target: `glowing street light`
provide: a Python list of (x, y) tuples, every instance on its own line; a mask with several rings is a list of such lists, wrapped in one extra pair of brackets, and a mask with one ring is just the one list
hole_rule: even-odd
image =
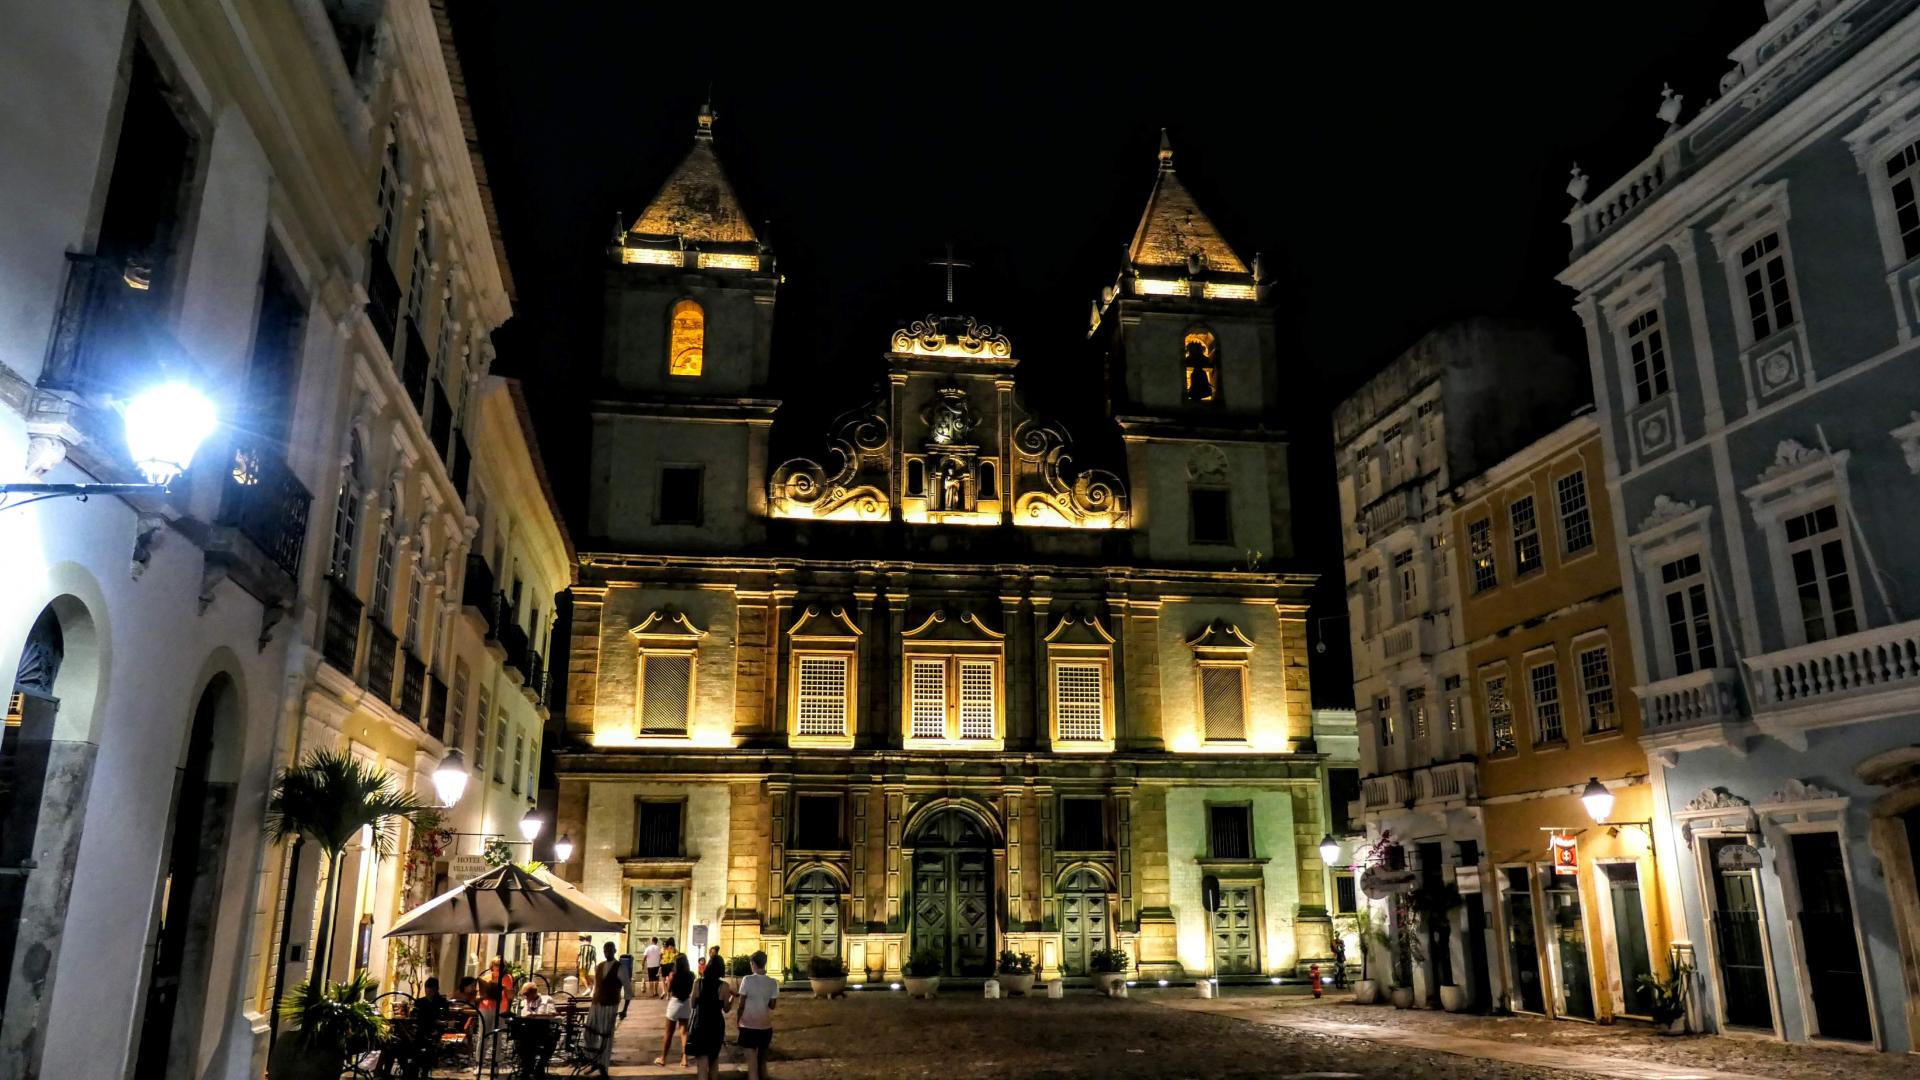
[(469, 780), (469, 774), (462, 754), (457, 748), (449, 751), (436, 768), (432, 775), (432, 782), (443, 809), (456, 806), (462, 796)]
[(34, 483), (0, 484), (0, 495), (24, 495), (30, 498), (9, 504), (17, 506), (42, 499), (70, 496), (84, 498), (93, 495), (165, 494), (170, 484), (190, 466), (195, 453), (219, 425), (218, 410), (204, 392), (188, 383), (175, 381), (159, 384), (141, 392), (122, 408), (123, 434), (132, 461), (147, 483)]
[(1615, 802), (1615, 796), (1595, 777), (1590, 779), (1580, 797), (1593, 821), (1602, 824), (1606, 823)]
[(1318, 850), (1323, 862), (1328, 865), (1334, 865), (1340, 853), (1340, 844), (1327, 833), (1319, 843)]
[(553, 844), (553, 851), (557, 862), (564, 863), (568, 861), (573, 851), (573, 844), (568, 834), (562, 833)]
[(543, 822), (534, 807), (530, 806), (528, 810), (519, 823), (519, 829), (526, 842), (531, 843), (539, 834), (542, 828)]

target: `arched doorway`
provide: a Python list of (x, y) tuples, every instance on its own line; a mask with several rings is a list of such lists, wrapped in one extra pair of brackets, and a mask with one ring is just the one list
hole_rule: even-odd
[(913, 849), (912, 951), (930, 951), (942, 959), (942, 972), (949, 975), (982, 976), (991, 974), (994, 965), (993, 936), (993, 863), (991, 839), (978, 821), (962, 811), (951, 808), (940, 810), (921, 823), (905, 846)]
[(804, 976), (813, 956), (838, 958), (841, 954), (841, 889), (837, 880), (825, 869), (817, 867), (807, 871), (795, 882), (791, 906), (793, 933), (792, 953), (794, 968)]
[(184, 758), (176, 773), (167, 862), (156, 902), (156, 938), (151, 947), (146, 1000), (137, 1049), (136, 1077), (182, 1074), (192, 1068), (208, 981), (215, 917), (235, 792), (234, 767), (230, 762), (239, 710), (237, 689), (228, 675), (215, 674), (196, 703)]
[(1091, 971), (1090, 961), (1093, 953), (1109, 947), (1108, 892), (1105, 879), (1094, 869), (1083, 867), (1067, 873), (1056, 892), (1063, 941), (1062, 970), (1069, 975), (1085, 975)]
[[(28, 635), (7, 703), (4, 728), (0, 728), (0, 826), (0, 867), (32, 866), (46, 774), (47, 756), (60, 704), (54, 690), (64, 661), (65, 637), (53, 605), (40, 612)], [(30, 874), (0, 874), (0, 1011), (6, 1007), (14, 955), (24, 909)]]

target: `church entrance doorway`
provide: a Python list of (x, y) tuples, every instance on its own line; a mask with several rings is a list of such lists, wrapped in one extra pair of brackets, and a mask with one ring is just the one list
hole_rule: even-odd
[(1254, 889), (1249, 886), (1223, 886), (1220, 891), (1219, 905), (1212, 914), (1212, 929), (1216, 975), (1239, 975), (1254, 974), (1258, 964), (1254, 918)]
[(682, 949), (687, 943), (677, 941), (680, 931), (681, 890), (677, 887), (643, 886), (630, 887), (628, 953), (637, 956), (643, 955), (650, 940), (657, 938), (663, 944), (672, 937)]
[(1090, 869), (1081, 869), (1071, 873), (1062, 884), (1058, 896), (1063, 945), (1062, 968), (1066, 975), (1089, 975), (1091, 954), (1109, 947), (1106, 885), (1099, 874)]
[(993, 864), (990, 839), (970, 816), (948, 809), (928, 819), (913, 835), (913, 952), (930, 951), (941, 960), (943, 975), (990, 976), (994, 965), (992, 924)]
[(836, 958), (840, 956), (840, 916), (841, 894), (837, 881), (825, 870), (815, 869), (805, 874), (796, 884), (792, 903), (793, 919), (793, 962), (796, 969), (804, 976), (813, 956)]

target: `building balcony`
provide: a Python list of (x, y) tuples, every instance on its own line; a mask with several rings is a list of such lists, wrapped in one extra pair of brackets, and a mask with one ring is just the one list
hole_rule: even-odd
[(529, 649), (527, 677), (522, 690), (529, 703), (538, 706), (544, 706), (547, 701), (547, 674), (542, 656), (536, 651)]
[(1422, 512), (1420, 490), (1417, 483), (1409, 483), (1398, 487), (1361, 508), (1355, 523), (1363, 543), (1371, 543), (1403, 526), (1420, 520)]
[(1565, 219), (1571, 233), (1573, 253), (1576, 257), (1594, 246), (1615, 228), (1636, 215), (1637, 211), (1650, 202), (1672, 181), (1681, 168), (1679, 139), (1667, 139), (1637, 168), (1633, 169), (1591, 200), (1578, 202)]
[(508, 677), (524, 684), (530, 668), (529, 659), (531, 652), (528, 635), (513, 619), (509, 609), (498, 631), (498, 640), (505, 653), (504, 662), (508, 670)]
[(459, 428), (455, 428), (452, 434), (452, 443), (447, 461), (450, 481), (456, 493), (464, 500), (468, 498), (468, 489), (471, 458), (469, 446), (464, 434)]
[(1755, 723), (1761, 732), (1803, 745), (1806, 729), (1920, 713), (1920, 620), (1870, 629), (1833, 639), (1790, 648), (1746, 659)]
[(1410, 775), (1403, 773), (1395, 773), (1363, 779), (1360, 804), (1363, 813), (1408, 806), (1414, 801), (1413, 787)]
[(401, 653), (399, 700), (396, 709), (400, 714), (417, 724), (425, 726), (425, 697), (426, 670), (425, 663), (416, 656), (410, 648)]
[(206, 544), (208, 563), (266, 604), (289, 606), (296, 590), (308, 524), (311, 495), (273, 448), (262, 441), (239, 440), (233, 445), (227, 464), (219, 510)]
[(367, 639), (366, 687), (378, 698), (389, 705), (394, 705), (398, 699), (395, 682), (398, 647), (398, 637), (376, 617), (368, 622)]
[(1419, 615), (1408, 619), (1388, 629), (1378, 637), (1381, 665), (1392, 665), (1415, 659), (1429, 659), (1445, 651), (1448, 645), (1443, 627), (1433, 615)]
[(401, 381), (414, 410), (424, 421), (427, 417), (427, 395), (430, 362), (426, 347), (418, 326), (410, 316), (404, 319), (405, 330), (403, 350), (400, 360)]
[(1634, 688), (1642, 713), (1642, 744), (1651, 752), (1660, 753), (1670, 759), (1678, 751), (1716, 746), (1743, 752), (1749, 723), (1744, 711), (1742, 689), (1738, 672), (1731, 668), (1710, 668)]
[(1461, 804), (1479, 799), (1477, 762), (1471, 761), (1457, 761), (1421, 767), (1413, 773), (1415, 805), (1433, 803), (1450, 803)]
[(401, 304), (401, 286), (394, 272), (385, 247), (376, 238), (369, 248), (366, 313), (390, 357), (394, 351)]
[(327, 591), (327, 605), (321, 629), (321, 650), (323, 660), (351, 681), (356, 673), (363, 604), (345, 584), (329, 576)]
[[(431, 392), (432, 408), (428, 421), (429, 439), (441, 461), (447, 462), (451, 442), (452, 428), (452, 407), (446, 392), (438, 380), (432, 380)], [(461, 485), (456, 485), (456, 490), (464, 497), (465, 493)]]
[(443, 740), (446, 729), (447, 712), (449, 705), (449, 697), (446, 684), (436, 675), (429, 675), (427, 679), (428, 696), (423, 708), (425, 715), (424, 725), (428, 734), (436, 740)]

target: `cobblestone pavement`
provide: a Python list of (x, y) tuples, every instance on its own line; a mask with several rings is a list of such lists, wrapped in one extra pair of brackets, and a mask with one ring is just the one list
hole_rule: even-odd
[[(1350, 1078), (1529, 1080), (1561, 1080), (1576, 1074), (1269, 1027), (1229, 1017), (1160, 1007), (1144, 999), (1110, 1000), (1079, 990), (1056, 1002), (1037, 997), (985, 1001), (976, 990), (944, 993), (935, 1001), (912, 1001), (897, 993), (857, 992), (835, 1001), (815, 1001), (798, 992), (783, 995), (776, 1014), (776, 1034), (768, 1068), (769, 1080), (911, 1080), (922, 1077), (955, 1080), (1019, 1075), (1023, 1080), (1088, 1077), (1130, 1080), (1259, 1076), (1268, 1080), (1344, 1080)], [(664, 1025), (656, 1009), (637, 1001), (616, 1037), (614, 1076), (691, 1076), (690, 1070), (651, 1067)], [(739, 1075), (740, 1052), (730, 1045), (722, 1059), (724, 1075)]]
[[(1355, 1026), (1447, 1036), (1515, 1046), (1541, 1047), (1692, 1070), (1713, 1071), (1790, 1080), (1826, 1080), (1840, 1074), (1851, 1080), (1909, 1080), (1920, 1075), (1920, 1064), (1914, 1057), (1865, 1052), (1847, 1048), (1784, 1043), (1770, 1038), (1698, 1036), (1674, 1038), (1657, 1036), (1647, 1025), (1632, 1023), (1600, 1025), (1525, 1017), (1466, 1016), (1426, 1010), (1395, 1010), (1388, 1006), (1358, 1006), (1345, 996), (1315, 1001), (1301, 993), (1229, 988), (1209, 1012), (1284, 1023), (1309, 1022), (1352, 1030)], [(1192, 990), (1136, 991), (1141, 999), (1177, 1005), (1195, 1001)]]

